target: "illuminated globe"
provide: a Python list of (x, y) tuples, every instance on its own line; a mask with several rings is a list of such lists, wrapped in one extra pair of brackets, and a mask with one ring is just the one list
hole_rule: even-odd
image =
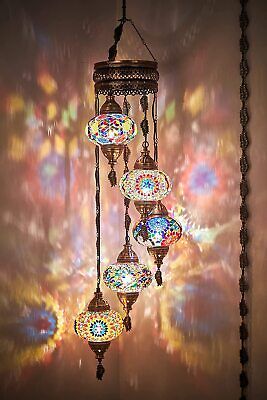
[(119, 113), (105, 113), (107, 114), (102, 114), (91, 119), (88, 123), (86, 127), (86, 135), (89, 140), (96, 144), (103, 145), (120, 145), (129, 143), (137, 134), (137, 127), (135, 123), (131, 118), (126, 115)]
[(125, 293), (135, 293), (141, 291), (151, 284), (152, 278), (151, 271), (144, 265), (137, 262), (132, 262), (128, 263), (116, 263), (111, 265), (107, 267), (103, 274), (103, 279), (107, 287), (116, 292)]
[(74, 325), (75, 331), (78, 336), (86, 340), (91, 343), (108, 342), (118, 337), (122, 333), (123, 327), (123, 323), (121, 315), (118, 312), (111, 310), (109, 305), (103, 298), (102, 292), (98, 289), (97, 289), (92, 299), (88, 305), (87, 310), (79, 314), (75, 321)]
[(104, 311), (85, 311), (78, 315), (75, 321), (75, 330), (78, 336), (90, 342), (107, 342), (112, 340), (118, 337), (122, 333), (123, 329), (123, 321), (121, 316), (118, 312), (111, 310)]
[(156, 170), (147, 170), (135, 169), (128, 172), (123, 175), (120, 181), (120, 190), (124, 196), (131, 200), (138, 201), (155, 201), (163, 199), (171, 190), (171, 184), (170, 179), (164, 172)]
[[(182, 228), (180, 224), (172, 218), (166, 215), (162, 216), (150, 216), (147, 220), (143, 221), (139, 221), (135, 226), (133, 230), (133, 235), (135, 239), (139, 243), (148, 247), (167, 247), (178, 241), (180, 239), (182, 232)], [(144, 237), (143, 232), (145, 227), (146, 234)]]

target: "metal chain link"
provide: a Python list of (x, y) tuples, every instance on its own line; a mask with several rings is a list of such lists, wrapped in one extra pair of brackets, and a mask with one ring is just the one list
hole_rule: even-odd
[(241, 273), (239, 283), (240, 292), (241, 296), (239, 306), (241, 321), (239, 328), (240, 341), (241, 345), (240, 350), (240, 356), (241, 370), (239, 378), (241, 393), (240, 400), (247, 400), (246, 389), (249, 383), (247, 372), (247, 364), (249, 360), (247, 345), (248, 333), (247, 319), (248, 309), (246, 298), (246, 294), (249, 288), (247, 272), (249, 265), (249, 261), (247, 251), (247, 247), (249, 239), (247, 225), (249, 214), (247, 204), (247, 196), (249, 192), (247, 177), (249, 166), (247, 151), (249, 145), (248, 134), (248, 123), (249, 121), (248, 106), (249, 93), (247, 81), (249, 70), (247, 58), (247, 54), (249, 47), (247, 35), (247, 29), (249, 22), (246, 7), (248, 0), (240, 0), (241, 10), (239, 21), (241, 32), (240, 43), (240, 52), (241, 56), (240, 67), (240, 77), (241, 81), (240, 88), (240, 99), (241, 103), (240, 114), (240, 127), (241, 125), (240, 142), (241, 153), (240, 162), (240, 170), (241, 174), (240, 191), (241, 202), (240, 209), (240, 219), (241, 223), (240, 234), (240, 243), (241, 247), (240, 258), (240, 265)]
[[(131, 200), (125, 197), (124, 198), (125, 214), (124, 218), (125, 228), (125, 244), (130, 244), (130, 238), (129, 233), (131, 221), (131, 218), (129, 214), (130, 201)], [(124, 147), (123, 157), (124, 161), (124, 174), (130, 171), (128, 165), (129, 159), (131, 152), (128, 146), (126, 144)], [(124, 97), (123, 107), (123, 111), (127, 116), (128, 114), (130, 109), (130, 105), (127, 99), (127, 96)]]
[(157, 164), (158, 162), (158, 136), (157, 125), (158, 121), (157, 108), (157, 93), (154, 94), (154, 95), (152, 107), (152, 116), (154, 128), (153, 140), (154, 148), (154, 160)]

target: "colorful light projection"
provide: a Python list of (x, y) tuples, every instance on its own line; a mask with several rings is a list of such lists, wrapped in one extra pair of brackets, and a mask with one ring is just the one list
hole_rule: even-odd
[(35, 282), (28, 282), (20, 278), (10, 281), (7, 276), (1, 281), (1, 294), (6, 297), (6, 302), (0, 305), (1, 314), (0, 323), (0, 343), (4, 344), (2, 353), (1, 372), (5, 372), (15, 370), (20, 373), (24, 367), (38, 363), (47, 362), (56, 348), (61, 345), (62, 337), (65, 332), (65, 321), (63, 312), (58, 303), (51, 294), (45, 294)]
[(18, 331), (22, 333), (30, 342), (46, 342), (49, 338), (53, 337), (57, 329), (57, 318), (55, 314), (51, 311), (46, 309), (38, 308), (33, 308), (28, 310), (28, 311), (25, 315), (18, 319)]

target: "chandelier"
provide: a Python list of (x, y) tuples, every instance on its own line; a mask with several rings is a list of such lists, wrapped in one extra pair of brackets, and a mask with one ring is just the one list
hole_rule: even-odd
[[(168, 195), (172, 187), (171, 181), (167, 174), (159, 169), (158, 150), (158, 132), (157, 99), (159, 74), (157, 61), (132, 20), (126, 17), (126, 0), (122, 0), (122, 17), (114, 32), (114, 42), (109, 51), (108, 61), (96, 62), (93, 75), (95, 94), (95, 115), (86, 125), (85, 133), (88, 140), (95, 144), (95, 174), (96, 192), (95, 196), (96, 212), (96, 264), (97, 286), (93, 297), (86, 309), (79, 314), (75, 321), (75, 331), (80, 338), (85, 339), (96, 355), (98, 361), (96, 377), (102, 379), (104, 372), (102, 361), (111, 341), (115, 339), (125, 330), (130, 331), (132, 326), (130, 312), (140, 293), (152, 283), (152, 275), (150, 269), (140, 261), (132, 246), (129, 235), (131, 222), (129, 211), (131, 200), (140, 215), (140, 221), (134, 225), (133, 234), (136, 243), (147, 247), (148, 253), (153, 257), (157, 268), (155, 278), (158, 286), (162, 286), (161, 266), (170, 246), (180, 239), (182, 232), (181, 225), (168, 215), (168, 211), (161, 201)], [(118, 185), (124, 198), (124, 217), (125, 241), (116, 261), (106, 266), (103, 275), (104, 284), (116, 294), (123, 307), (124, 317), (117, 312), (110, 309), (109, 305), (104, 299), (100, 287), (101, 279), (100, 252), (101, 224), (100, 207), (100, 167), (99, 163), (100, 149), (110, 165), (109, 180), (112, 187), (117, 186), (117, 175), (114, 167), (123, 154), (124, 171)], [(153, 60), (116, 60), (117, 47), (122, 35), (125, 23), (130, 23)], [(129, 170), (130, 149), (128, 145), (139, 134), (136, 122), (129, 115), (131, 107), (129, 97), (139, 97), (140, 107), (143, 115), (140, 124), (143, 140), (139, 158), (135, 161), (133, 169)], [(150, 133), (149, 120), (151, 116), (153, 136)], [(149, 146), (153, 142), (153, 154), (151, 156)], [(100, 108), (100, 102), (104, 95), (105, 99)]]

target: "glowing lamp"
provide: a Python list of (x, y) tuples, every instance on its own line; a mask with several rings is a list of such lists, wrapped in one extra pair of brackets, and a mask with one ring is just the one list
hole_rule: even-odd
[(111, 310), (109, 304), (104, 300), (101, 292), (96, 290), (94, 297), (89, 304), (86, 311), (79, 314), (75, 321), (74, 328), (77, 335), (83, 339), (87, 340), (90, 347), (95, 353), (98, 361), (97, 371), (96, 374), (97, 378), (101, 380), (105, 371), (102, 362), (105, 352), (109, 346), (111, 341), (118, 337), (122, 332), (124, 327), (122, 317), (118, 312)]
[(170, 192), (172, 185), (169, 177), (163, 172), (158, 170), (157, 165), (151, 157), (147, 149), (141, 153), (141, 157), (136, 161), (133, 170), (125, 173), (120, 180), (120, 189), (123, 195), (127, 198), (134, 201), (136, 208), (141, 215), (144, 220), (155, 207), (157, 201), (162, 199)]
[(94, 143), (102, 146), (109, 145), (120, 145), (129, 143), (137, 134), (137, 128), (135, 122), (131, 118), (126, 115), (119, 113), (107, 113), (95, 117), (89, 121), (87, 126), (86, 135), (90, 141)]
[(139, 292), (148, 286), (149, 286), (152, 280), (151, 277), (151, 271), (144, 265), (137, 262), (133, 262), (131, 263), (118, 263), (112, 264), (105, 270), (103, 275), (103, 279), (106, 285), (112, 290), (116, 292), (127, 293), (135, 292)]
[(101, 146), (102, 154), (108, 159), (111, 170), (108, 176), (112, 186), (115, 186), (117, 181), (114, 166), (116, 163), (123, 150), (124, 145), (130, 142), (137, 134), (137, 127), (134, 121), (126, 115), (122, 114), (121, 108), (114, 98), (114, 96), (107, 96), (106, 101), (102, 106), (100, 110), (100, 115), (96, 116), (90, 120), (86, 126), (86, 135), (89, 140), (94, 143)]
[(82, 338), (88, 341), (97, 342), (110, 341), (114, 339), (121, 334), (123, 329), (121, 315), (115, 311), (108, 310), (106, 311), (97, 312), (95, 311), (86, 311), (80, 314), (77, 318), (75, 322), (75, 326), (77, 334)]
[[(141, 221), (135, 225), (133, 231), (133, 235), (137, 242), (148, 247), (160, 247), (169, 246), (173, 244), (179, 240), (181, 236), (182, 229), (179, 223), (172, 218), (168, 216), (155, 216), (151, 215), (145, 222)], [(141, 233), (144, 223), (147, 233), (145, 237)]]
[(120, 189), (123, 195), (131, 200), (138, 201), (157, 201), (163, 198), (170, 192), (171, 188), (171, 183), (169, 178), (164, 172), (156, 170), (133, 170), (128, 172), (123, 175), (120, 181)]
[(133, 230), (133, 235), (137, 242), (147, 247), (149, 254), (153, 256), (157, 267), (157, 271), (155, 277), (159, 287), (162, 283), (162, 278), (160, 268), (163, 262), (164, 257), (168, 254), (169, 246), (175, 243), (180, 239), (182, 232), (182, 226), (175, 220), (168, 216), (168, 212), (165, 206), (159, 201), (157, 205), (147, 219), (139, 221), (135, 226)]
[(107, 287), (116, 292), (119, 299), (126, 313), (124, 320), (124, 324), (127, 332), (131, 329), (131, 320), (129, 314), (132, 306), (136, 301), (140, 292), (151, 284), (152, 280), (152, 274), (148, 267), (142, 264), (140, 264), (137, 256), (133, 250), (130, 244), (125, 244), (124, 248), (117, 258), (117, 263), (112, 264), (106, 268), (103, 274), (103, 280)]

